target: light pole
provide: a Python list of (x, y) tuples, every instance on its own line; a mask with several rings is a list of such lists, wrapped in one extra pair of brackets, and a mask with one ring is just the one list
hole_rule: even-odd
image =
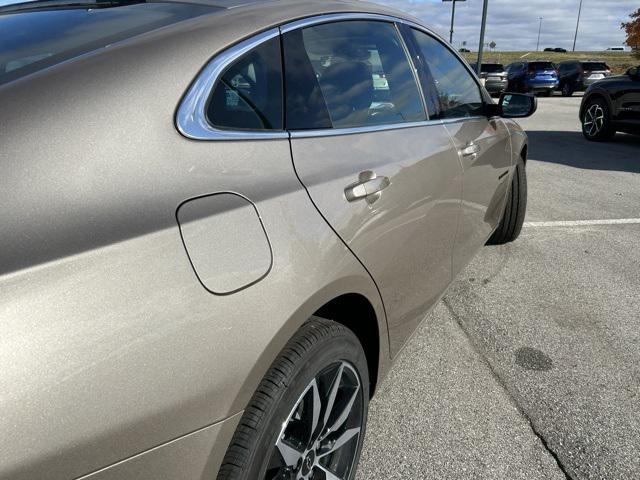
[(572, 51), (575, 52), (577, 38), (580, 20), (582, 6), (583, 0), (580, 0), (578, 16), (577, 21), (576, 30), (574, 38), (573, 47)]
[(539, 28), (537, 44), (536, 51), (539, 51), (540, 37), (541, 33), (541, 29), (543, 17), (539, 17), (540, 25), (539, 23)]
[(488, 7), (488, 0), (484, 0), (483, 7), (482, 19), (480, 37), (479, 45), (477, 67), (476, 65), (477, 71), (477, 75), (480, 76), (481, 72), (483, 56), (484, 41), (487, 15)]
[(443, 0), (443, 2), (452, 2), (452, 13), (451, 17), (450, 38), (450, 44), (454, 44), (453, 43), (454, 23), (456, 2), (467, 1), (465, 0)]

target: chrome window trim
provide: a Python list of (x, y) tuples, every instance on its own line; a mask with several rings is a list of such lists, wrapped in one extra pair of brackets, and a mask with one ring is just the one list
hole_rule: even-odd
[(413, 24), (413, 22), (397, 17), (382, 14), (370, 13), (338, 13), (334, 14), (325, 14), (310, 17), (284, 24), (280, 28), (281, 33), (285, 33), (307, 27), (312, 26), (340, 21), (357, 20), (367, 20), (382, 21), (390, 23), (398, 23)]
[[(422, 85), (417, 76), (416, 66), (410, 53), (398, 24), (403, 24), (416, 29), (439, 40), (445, 47), (458, 58), (471, 74), (478, 87), (482, 88), (468, 64), (460, 54), (449, 47), (444, 39), (421, 24), (399, 17), (373, 13), (339, 13), (318, 15), (287, 23), (279, 27), (272, 28), (242, 41), (216, 55), (197, 76), (180, 103), (176, 113), (176, 126), (180, 133), (188, 138), (198, 140), (259, 140), (318, 137), (348, 135), (452, 123), (468, 120), (486, 118), (482, 116), (462, 117), (434, 120), (430, 120)], [(229, 130), (217, 128), (210, 124), (206, 115), (206, 106), (211, 93), (219, 77), (231, 63), (262, 43), (290, 31), (321, 24), (349, 20), (361, 20), (382, 21), (394, 24), (414, 74), (422, 100), (427, 120), (423, 121), (344, 128), (308, 130), (277, 131)]]
[(469, 117), (461, 117), (449, 119), (428, 120), (424, 121), (387, 124), (358, 127), (354, 127), (335, 129), (294, 130), (290, 131), (290, 139), (313, 138), (335, 136), (352, 135), (375, 132), (384, 131), (413, 128), (437, 125), (442, 125), (477, 119), (487, 119), (483, 116), (473, 116)]
[(206, 115), (207, 102), (219, 77), (230, 64), (257, 46), (280, 35), (279, 28), (273, 28), (242, 41), (217, 55), (204, 67), (190, 87), (181, 102), (176, 114), (176, 124), (178, 129), (185, 137), (198, 140), (240, 140), (263, 139), (282, 139), (290, 137), (287, 131), (281, 130), (277, 131), (229, 130), (217, 128), (210, 124)]

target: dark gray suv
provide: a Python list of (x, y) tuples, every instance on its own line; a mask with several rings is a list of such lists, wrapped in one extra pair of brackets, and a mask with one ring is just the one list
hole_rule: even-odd
[[(480, 77), (484, 82), (486, 90), (492, 95), (499, 95), (506, 91), (508, 83), (506, 69), (501, 63), (482, 63)], [(477, 71), (477, 63), (472, 63), (471, 65), (474, 71)]]
[(563, 96), (572, 96), (575, 91), (584, 91), (595, 82), (611, 75), (611, 69), (604, 61), (592, 60), (588, 61), (568, 60), (560, 63), (558, 67), (559, 85), (558, 87)]

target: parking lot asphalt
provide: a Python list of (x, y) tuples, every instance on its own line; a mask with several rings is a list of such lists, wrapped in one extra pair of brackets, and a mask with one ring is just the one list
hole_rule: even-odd
[(371, 404), (369, 426), (357, 479), (602, 479), (640, 479), (640, 219), (640, 138), (619, 134), (612, 143), (597, 144), (583, 140), (577, 115), (581, 97), (563, 98), (540, 98), (538, 113), (521, 123), (530, 136), (528, 213), (521, 237), (510, 245), (485, 247), (467, 269), (463, 271), (405, 349)]

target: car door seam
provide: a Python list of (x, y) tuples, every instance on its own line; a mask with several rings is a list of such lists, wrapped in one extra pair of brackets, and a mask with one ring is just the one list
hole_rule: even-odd
[(321, 211), (320, 209), (313, 199), (307, 187), (299, 175), (295, 165), (290, 131), (289, 133), (289, 144), (290, 156), (294, 173), (296, 177), (304, 189), (311, 203), (320, 216), (347, 249), (364, 269), (372, 281), (378, 293), (380, 301), (382, 305), (385, 323), (387, 330), (387, 340), (389, 351), (391, 350), (391, 341), (387, 316), (386, 306), (379, 286), (370, 271), (358, 256), (335, 229)]

